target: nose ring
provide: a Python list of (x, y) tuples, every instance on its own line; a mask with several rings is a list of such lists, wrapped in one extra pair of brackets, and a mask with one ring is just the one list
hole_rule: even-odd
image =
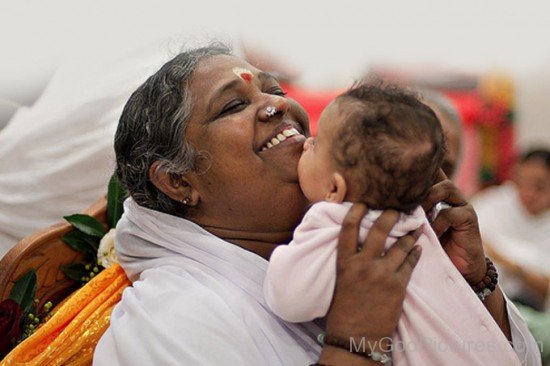
[(266, 117), (269, 118), (273, 117), (277, 112), (277, 111), (276, 107), (272, 106), (268, 106), (266, 109)]

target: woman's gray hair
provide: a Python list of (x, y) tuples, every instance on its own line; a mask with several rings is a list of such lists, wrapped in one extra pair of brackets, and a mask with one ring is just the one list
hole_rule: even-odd
[(162, 193), (149, 179), (149, 169), (154, 162), (160, 162), (156, 171), (161, 169), (173, 177), (197, 170), (197, 162), (201, 155), (192, 145), (185, 141), (185, 133), (193, 107), (188, 82), (201, 59), (218, 55), (231, 55), (230, 48), (222, 44), (213, 44), (208, 46), (182, 52), (164, 65), (153, 75), (146, 80), (131, 96), (125, 106), (121, 115), (115, 137), (116, 171), (118, 179), (137, 203), (145, 207), (174, 215), (181, 214), (182, 205)]

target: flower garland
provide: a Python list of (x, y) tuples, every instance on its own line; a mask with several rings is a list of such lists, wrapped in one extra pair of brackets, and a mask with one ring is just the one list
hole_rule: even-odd
[[(123, 201), (127, 194), (113, 174), (109, 182), (107, 197), (107, 231), (104, 225), (92, 216), (81, 214), (76, 214), (63, 217), (73, 226), (73, 230), (60, 239), (73, 249), (84, 254), (84, 263), (73, 263), (61, 266), (61, 271), (69, 278), (83, 285), (103, 270), (118, 262), (114, 247), (115, 227), (123, 212)], [(8, 299), (0, 302), (0, 360), (6, 356), (15, 346), (33, 334), (35, 330), (49, 319), (53, 304), (48, 300), (41, 309), (35, 309), (40, 301), (36, 299), (37, 285), (37, 278), (35, 270), (31, 269), (18, 279), (13, 286)]]

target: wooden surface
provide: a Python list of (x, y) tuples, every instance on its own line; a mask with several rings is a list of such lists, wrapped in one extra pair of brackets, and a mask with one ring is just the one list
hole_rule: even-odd
[[(0, 301), (8, 298), (9, 294), (14, 283), (31, 268), (35, 269), (37, 276), (37, 294), (36, 298), (40, 300), (39, 306), (50, 300), (55, 304), (60, 302), (77, 288), (78, 284), (66, 277), (60, 269), (61, 265), (82, 261), (83, 254), (74, 250), (61, 241), (61, 237), (73, 229), (65, 220), (50, 227), (40, 231), (25, 238), (15, 245), (0, 261)], [(106, 199), (102, 198), (87, 209), (83, 213), (93, 216), (102, 222), (106, 224)]]

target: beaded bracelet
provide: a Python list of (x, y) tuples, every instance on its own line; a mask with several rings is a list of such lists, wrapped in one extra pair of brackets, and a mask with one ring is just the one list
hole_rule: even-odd
[(317, 338), (322, 344), (338, 348), (343, 349), (355, 355), (363, 357), (380, 363), (385, 366), (388, 366), (392, 364), (392, 358), (387, 354), (370, 350), (361, 350), (354, 346), (351, 340), (347, 340), (337, 337), (326, 334), (322, 334)]
[(475, 285), (471, 286), (481, 301), (484, 301), (487, 296), (488, 296), (495, 290), (498, 283), (498, 274), (496, 269), (492, 261), (487, 257), (485, 259), (487, 267), (487, 271), (483, 279)]

